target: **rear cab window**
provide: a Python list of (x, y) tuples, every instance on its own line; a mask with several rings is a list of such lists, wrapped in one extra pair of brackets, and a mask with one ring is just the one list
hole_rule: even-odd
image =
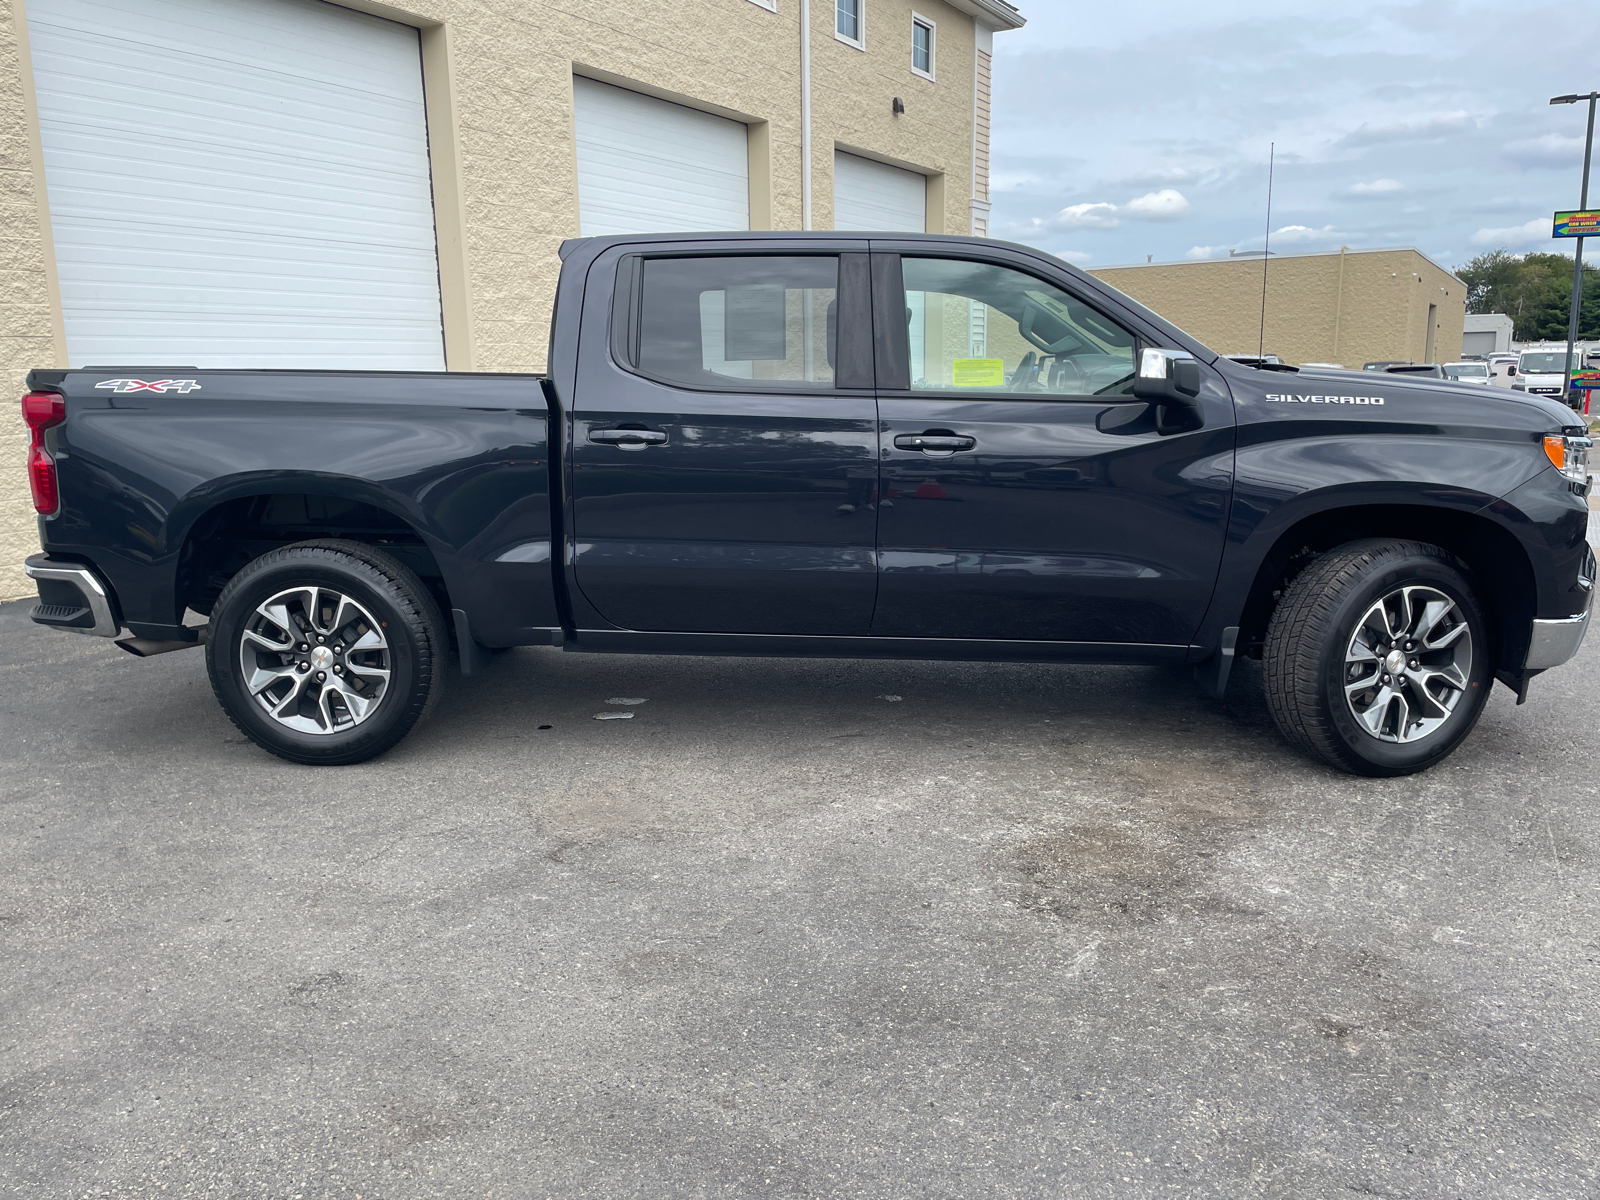
[(833, 389), (837, 362), (839, 259), (830, 255), (792, 256), (750, 255), (722, 257), (644, 258), (635, 274), (638, 298), (631, 318), (636, 321), (627, 363), (640, 374), (671, 384), (695, 388), (784, 390)]

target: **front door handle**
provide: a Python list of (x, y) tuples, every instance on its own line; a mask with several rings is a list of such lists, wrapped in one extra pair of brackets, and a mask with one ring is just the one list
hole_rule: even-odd
[(896, 448), (904, 450), (912, 450), (935, 454), (948, 454), (959, 451), (967, 451), (975, 448), (977, 440), (973, 437), (931, 430), (921, 434), (902, 434), (894, 437), (893, 443)]
[(642, 449), (647, 446), (665, 443), (669, 439), (665, 432), (640, 428), (622, 428), (596, 429), (592, 428), (587, 432), (588, 440), (595, 443), (613, 445), (627, 449)]

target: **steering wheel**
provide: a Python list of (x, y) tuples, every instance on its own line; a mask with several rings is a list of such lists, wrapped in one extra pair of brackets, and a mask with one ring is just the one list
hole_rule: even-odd
[(1027, 391), (1035, 381), (1037, 374), (1037, 365), (1038, 355), (1033, 351), (1029, 351), (1024, 356), (1013, 373), (1010, 390), (1017, 391)]

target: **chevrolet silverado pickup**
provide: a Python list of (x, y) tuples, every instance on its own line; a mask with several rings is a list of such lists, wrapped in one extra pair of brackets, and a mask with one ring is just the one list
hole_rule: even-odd
[(270, 370), (140, 364), (32, 371), (23, 403), (42, 552), (26, 561), (39, 593), (34, 622), (109, 639), (140, 656), (203, 645), (211, 686), (230, 719), (263, 749), (299, 763), (356, 763), (393, 747), (438, 700), (450, 654), (469, 678), (495, 648), (546, 644), (569, 651), (1190, 665), (1202, 691), (1221, 696), (1239, 655), (1259, 659), (1271, 716), (1292, 746), (1343, 771), (1396, 776), (1438, 763), (1470, 733), (1497, 678), (1524, 699), (1531, 679), (1576, 653), (1588, 622), (1596, 562), (1586, 540), (1589, 443), (1582, 423), (1560, 402), (1399, 375), (1228, 361), (1107, 284), (1039, 251), (998, 241), (904, 234), (754, 233), (609, 236), (565, 243), (544, 375)]

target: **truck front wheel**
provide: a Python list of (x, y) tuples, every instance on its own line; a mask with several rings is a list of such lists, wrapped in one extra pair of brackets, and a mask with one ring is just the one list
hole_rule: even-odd
[(1263, 665), (1266, 700), (1279, 731), (1298, 749), (1341, 770), (1367, 776), (1398, 776), (1422, 770), (1445, 758), (1469, 735), (1482, 711), (1493, 677), (1487, 626), (1470, 581), (1453, 557), (1438, 547), (1419, 542), (1371, 539), (1349, 543), (1323, 555), (1293, 580), (1274, 613), (1265, 638)]
[(430, 710), (440, 693), (448, 643), (437, 604), (416, 575), (394, 558), (362, 543), (331, 540), (301, 543), (274, 550), (246, 565), (226, 585), (213, 608), (206, 654), (214, 693), (234, 724), (258, 745), (287, 760), (308, 764), (339, 765), (365, 761), (393, 747)]

